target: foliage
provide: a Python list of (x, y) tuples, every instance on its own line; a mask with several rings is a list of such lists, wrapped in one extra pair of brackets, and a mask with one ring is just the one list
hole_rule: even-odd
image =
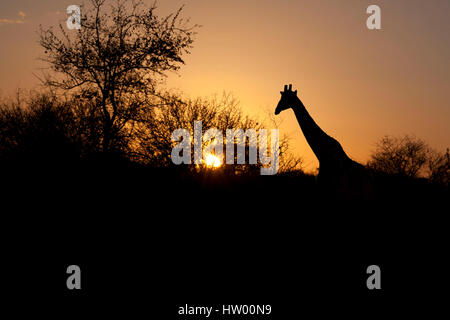
[[(149, 163), (162, 166), (171, 166), (171, 151), (176, 143), (171, 138), (172, 132), (179, 128), (186, 128), (193, 138), (194, 128), (194, 121), (202, 121), (202, 128), (203, 132), (211, 128), (216, 128), (224, 135), (224, 143), (226, 143), (226, 129), (242, 129), (244, 132), (249, 129), (259, 130), (264, 128), (263, 123), (243, 113), (238, 100), (230, 94), (224, 93), (221, 98), (216, 97), (208, 98), (184, 99), (176, 95), (167, 95), (163, 104), (148, 115), (147, 119), (139, 124), (137, 144), (135, 148), (138, 157)], [(280, 172), (288, 171), (301, 168), (301, 159), (292, 155), (289, 150), (288, 138), (283, 136), (280, 140)], [(222, 170), (233, 173), (256, 172), (261, 166), (261, 162), (257, 165), (237, 164), (237, 156), (234, 152), (234, 165), (224, 165)], [(259, 142), (246, 139), (246, 158), (248, 162), (250, 142), (257, 143)], [(196, 169), (192, 165), (190, 169)]]
[(448, 148), (446, 153), (442, 153), (432, 149), (421, 139), (406, 135), (401, 137), (386, 136), (380, 139), (376, 146), (377, 146), (368, 163), (368, 167), (384, 173), (414, 178), (425, 177), (431, 181), (448, 185), (450, 173), (449, 158), (449, 153)]
[[(72, 95), (62, 97), (50, 92), (18, 95), (16, 100), (3, 102), (0, 106), (0, 161), (21, 159), (49, 161), (65, 160), (87, 159), (103, 152), (102, 143), (102, 118), (101, 111), (95, 107), (95, 97)], [(202, 121), (203, 132), (211, 128), (218, 128), (225, 136), (226, 129), (258, 130), (264, 127), (262, 123), (244, 114), (236, 98), (229, 94), (225, 94), (220, 98), (184, 98), (180, 95), (168, 94), (152, 101), (152, 107), (115, 135), (111, 143), (114, 147), (114, 153), (109, 152), (109, 157), (113, 156), (154, 167), (172, 167), (171, 152), (176, 142), (172, 141), (171, 136), (173, 131), (180, 128), (186, 128), (193, 134), (194, 121)], [(280, 142), (280, 173), (301, 169), (301, 159), (291, 154), (287, 137), (281, 137)], [(221, 166), (220, 171), (231, 174), (259, 173), (260, 163), (256, 165), (240, 164)], [(192, 165), (184, 168), (190, 171), (204, 170), (204, 166), (196, 167)], [(246, 158), (248, 164), (249, 141), (246, 140)], [(237, 161), (235, 152), (235, 164)]]
[(188, 53), (192, 45), (195, 26), (189, 27), (181, 17), (182, 7), (171, 15), (161, 18), (155, 14), (156, 5), (146, 8), (142, 1), (111, 1), (109, 6), (105, 5), (108, 0), (91, 0), (89, 6), (82, 7), (81, 28), (77, 31), (66, 32), (64, 25), (59, 26), (60, 32), (55, 32), (52, 28), (40, 30), (40, 44), (45, 50), (44, 61), (48, 63), (54, 73), (45, 75), (45, 85), (61, 89), (66, 92), (75, 90), (80, 97), (89, 97), (93, 103), (94, 113), (102, 118), (102, 149), (108, 153), (114, 146), (113, 140), (127, 127), (132, 120), (147, 112), (151, 105), (152, 97), (158, 94), (156, 87), (158, 80), (169, 71), (177, 71), (183, 62), (182, 56)]

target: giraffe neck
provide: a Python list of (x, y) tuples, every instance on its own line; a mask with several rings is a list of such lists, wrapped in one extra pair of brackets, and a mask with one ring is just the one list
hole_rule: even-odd
[(303, 133), (308, 143), (321, 164), (328, 163), (332, 164), (340, 160), (348, 158), (338, 141), (326, 134), (316, 123), (309, 114), (299, 98), (297, 102), (292, 108)]

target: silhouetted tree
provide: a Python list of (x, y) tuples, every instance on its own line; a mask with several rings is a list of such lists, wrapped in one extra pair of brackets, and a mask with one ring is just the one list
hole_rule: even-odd
[(18, 95), (15, 101), (3, 102), (0, 106), (0, 161), (16, 164), (25, 162), (36, 165), (51, 165), (63, 161), (74, 160), (80, 157), (82, 143), (79, 139), (78, 128), (68, 103), (61, 101), (54, 95), (47, 93), (36, 93), (29, 95)]
[[(133, 126), (132, 122), (143, 114), (147, 114), (154, 101), (153, 97), (158, 95), (156, 86), (167, 71), (177, 71), (183, 62), (182, 55), (189, 53), (193, 40), (195, 26), (189, 27), (186, 21), (180, 18), (182, 7), (173, 14), (163, 18), (158, 17), (155, 13), (156, 8), (155, 4), (148, 8), (144, 6), (143, 1), (123, 1), (91, 0), (89, 6), (82, 7), (81, 28), (76, 31), (68, 31), (60, 24), (60, 33), (55, 32), (53, 28), (40, 29), (40, 44), (45, 50), (45, 61), (49, 63), (51, 68), (56, 74), (46, 74), (44, 84), (68, 91), (75, 91), (75, 97), (88, 98), (94, 110), (85, 111), (95, 115), (95, 120), (100, 116), (102, 126), (101, 143), (103, 152), (114, 151), (115, 143), (121, 135), (129, 135)], [(106, 7), (106, 2), (112, 2)]]
[(428, 157), (427, 162), (428, 177), (431, 182), (438, 183), (448, 186), (450, 179), (450, 155), (448, 147), (445, 153), (438, 152), (434, 150), (430, 150)]
[(450, 165), (449, 164), (449, 153), (448, 148), (446, 153), (439, 152), (431, 148), (421, 139), (406, 135), (402, 137), (385, 136), (377, 143), (377, 147), (368, 163), (368, 167), (385, 173), (414, 178), (421, 177), (429, 178), (429, 181), (448, 185)]
[(400, 138), (389, 136), (385, 136), (377, 143), (375, 152), (371, 156), (368, 166), (376, 170), (391, 174), (399, 175), (413, 178), (418, 177), (419, 173), (424, 167), (426, 163), (428, 146), (423, 140), (406, 135)]
[[(223, 134), (224, 143), (226, 144), (226, 129), (241, 129), (245, 131), (249, 129), (259, 130), (266, 127), (259, 121), (244, 114), (237, 99), (229, 94), (223, 94), (221, 98), (214, 97), (209, 99), (205, 98), (184, 99), (178, 95), (166, 95), (164, 104), (151, 110), (146, 119), (137, 125), (139, 134), (134, 145), (135, 157), (147, 163), (159, 166), (172, 166), (171, 154), (172, 148), (179, 142), (173, 142), (171, 136), (173, 131), (180, 128), (188, 129), (193, 138), (194, 126), (194, 121), (202, 121), (202, 132), (215, 127)], [(301, 158), (295, 156), (290, 153), (288, 137), (281, 137), (279, 142), (280, 150), (280, 172), (284, 172), (301, 169)], [(221, 169), (233, 174), (259, 172), (261, 162), (256, 165), (246, 164), (237, 164), (237, 153), (235, 148), (234, 156), (235, 160), (235, 165), (224, 165)], [(249, 157), (249, 145), (250, 141), (246, 139), (246, 158), (247, 164)], [(190, 165), (188, 170), (196, 170), (196, 166)], [(224, 158), (226, 154), (226, 149), (224, 145)], [(252, 143), (259, 143), (257, 140)]]
[[(38, 163), (46, 162), (50, 164), (57, 162), (64, 162), (95, 157), (101, 149), (102, 137), (102, 117), (101, 110), (92, 107), (92, 97), (86, 95), (60, 96), (52, 92), (37, 93), (33, 91), (29, 94), (19, 93), (15, 100), (0, 102), (0, 161)], [(171, 134), (176, 129), (187, 128), (193, 136), (194, 121), (202, 121), (202, 132), (214, 127), (222, 131), (224, 138), (227, 129), (258, 130), (265, 127), (259, 121), (243, 114), (238, 101), (232, 95), (224, 94), (220, 100), (216, 97), (209, 99), (183, 99), (181, 95), (166, 94), (159, 99), (160, 105), (147, 109), (146, 113), (141, 114), (139, 121), (133, 121), (133, 135), (124, 130), (117, 133), (114, 143), (115, 149), (120, 149), (123, 160), (129, 160), (155, 167), (172, 167), (171, 152), (176, 142), (171, 141)], [(280, 163), (279, 174), (294, 171), (301, 172), (301, 158), (294, 156), (290, 151), (288, 137), (282, 137), (279, 142), (280, 152)], [(233, 173), (258, 173), (262, 163), (248, 165), (250, 140), (246, 139), (246, 164), (237, 164), (237, 151), (235, 146), (234, 165), (225, 165), (220, 168), (220, 172)], [(191, 165), (186, 167), (190, 172), (205, 169), (204, 165), (197, 166)], [(260, 141), (251, 141), (257, 144)]]

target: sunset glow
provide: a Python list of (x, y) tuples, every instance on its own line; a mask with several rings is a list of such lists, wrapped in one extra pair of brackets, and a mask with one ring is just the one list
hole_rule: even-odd
[(222, 164), (219, 158), (216, 156), (212, 154), (208, 154), (205, 159), (206, 166), (212, 168), (217, 168), (221, 166)]
[[(158, 319), (170, 318), (178, 320), (293, 319), (317, 311), (319, 305), (331, 305), (318, 311), (327, 319), (348, 313), (383, 316), (397, 305), (399, 311), (416, 300), (427, 314), (436, 309), (436, 301), (446, 293), (443, 283), (450, 266), (443, 264), (448, 241), (447, 210), (450, 190), (450, 0), (161, 0), (0, 0), (0, 202), (9, 219), (8, 248), (2, 254), (7, 277), (6, 289), (24, 306), (22, 292), (40, 309), (69, 313), (107, 312), (114, 316), (119, 311), (131, 318), (135, 313)], [(21, 308), (33, 316), (37, 308)], [(24, 274), (33, 269), (32, 281)]]
[[(366, 23), (368, 2), (354, 0), (344, 1), (316, 0), (288, 1), (236, 1), (171, 0), (158, 2), (158, 15), (163, 16), (184, 5), (183, 16), (190, 17), (192, 22), (201, 24), (190, 54), (183, 56), (185, 63), (177, 73), (168, 73), (165, 88), (178, 90), (192, 97), (203, 97), (226, 92), (233, 93), (240, 102), (244, 112), (265, 119), (268, 109), (272, 114), (279, 97), (280, 88), (287, 83), (292, 83), (314, 119), (326, 133), (338, 139), (351, 157), (362, 163), (367, 162), (377, 140), (386, 134), (395, 135), (411, 134), (424, 139), (433, 147), (443, 151), (449, 145), (450, 93), (449, 89), (450, 65), (448, 61), (450, 46), (447, 40), (450, 27), (448, 16), (450, 2), (446, 0), (435, 0), (431, 6), (420, 0), (382, 1), (382, 30), (367, 30)], [(49, 67), (37, 59), (44, 54), (38, 43), (36, 32), (41, 24), (46, 27), (67, 21), (66, 7), (75, 3), (68, 0), (17, 1), (7, 0), (0, 3), (0, 34), (3, 44), (0, 54), (0, 67), (2, 74), (0, 81), (0, 96), (14, 96), (17, 88), (32, 89), (39, 85), (39, 68)], [(293, 152), (304, 159), (304, 165), (307, 170), (315, 170), (318, 166), (317, 160), (305, 139), (292, 112), (287, 110), (277, 118), (284, 123), (280, 128), (280, 136), (289, 135)], [(148, 5), (154, 1), (144, 0)]]

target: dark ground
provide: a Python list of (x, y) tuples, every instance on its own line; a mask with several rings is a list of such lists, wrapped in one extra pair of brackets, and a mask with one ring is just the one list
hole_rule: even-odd
[[(400, 181), (393, 178), (383, 185), (381, 194), (370, 200), (347, 199), (342, 195), (325, 194), (315, 183), (314, 177), (263, 176), (222, 179), (214, 175), (184, 176), (173, 170), (149, 169), (122, 163), (106, 165), (78, 164), (63, 165), (35, 164), (34, 168), (18, 165), (3, 166), (2, 204), (3, 289), (15, 304), (5, 303), (17, 313), (43, 314), (60, 319), (70, 317), (95, 318), (204, 319), (177, 316), (178, 307), (186, 304), (216, 306), (223, 304), (272, 304), (272, 316), (255, 316), (251, 319), (300, 319), (310, 314), (315, 318), (329, 318), (340, 315), (360, 319), (423, 314), (429, 317), (447, 299), (449, 265), (448, 261), (448, 190), (419, 181)], [(82, 291), (69, 291), (66, 287), (66, 267), (72, 264), (80, 265), (82, 272)], [(381, 268), (381, 290), (368, 290), (366, 268), (374, 263)], [(223, 315), (211, 319), (247, 319), (242, 316)]]

